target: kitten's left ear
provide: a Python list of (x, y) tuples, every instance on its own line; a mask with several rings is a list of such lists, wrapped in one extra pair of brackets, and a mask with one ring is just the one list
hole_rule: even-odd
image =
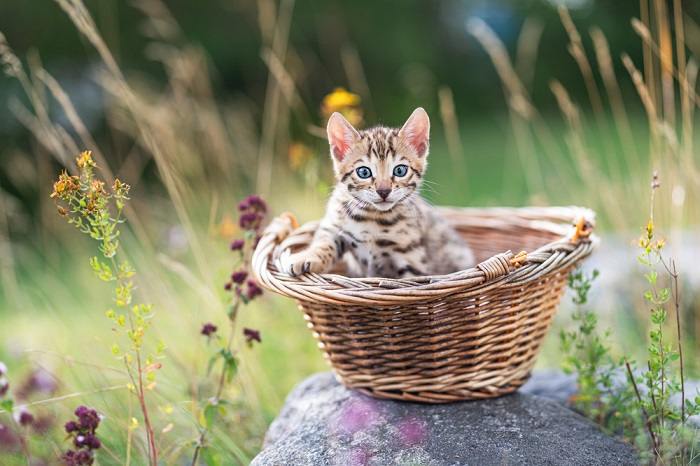
[(414, 149), (419, 157), (426, 155), (429, 143), (430, 121), (426, 112), (422, 107), (418, 107), (413, 112), (399, 132), (399, 136), (405, 139), (410, 146)]

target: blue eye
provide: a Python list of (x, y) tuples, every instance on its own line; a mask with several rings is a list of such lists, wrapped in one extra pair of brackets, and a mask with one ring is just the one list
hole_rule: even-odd
[(356, 169), (357, 176), (362, 179), (366, 179), (371, 177), (372, 173), (371, 169), (365, 166), (361, 166)]
[(397, 177), (404, 177), (408, 172), (408, 166), (403, 164), (394, 167), (393, 171), (393, 175)]

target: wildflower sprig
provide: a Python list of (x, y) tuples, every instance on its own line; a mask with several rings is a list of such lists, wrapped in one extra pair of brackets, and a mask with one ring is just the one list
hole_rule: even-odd
[[(637, 394), (638, 407), (643, 414), (648, 433), (649, 453), (650, 461), (657, 463), (680, 462), (684, 465), (688, 460), (692, 444), (693, 430), (686, 427), (687, 416), (700, 414), (700, 394), (694, 400), (685, 398), (678, 288), (678, 273), (675, 269), (675, 262), (671, 267), (664, 261), (663, 252), (666, 244), (662, 238), (657, 239), (654, 218), (655, 193), (661, 186), (656, 172), (651, 181), (650, 212), (648, 221), (638, 241), (640, 251), (637, 260), (645, 268), (644, 277), (648, 288), (642, 293), (649, 310), (651, 326), (649, 334), (647, 370), (642, 372), (641, 379), (646, 391), (639, 390), (638, 383), (632, 371), (628, 365), (628, 376)], [(677, 346), (673, 345), (672, 338), (667, 333), (668, 310), (672, 299), (675, 304), (675, 315), (677, 327)], [(662, 267), (667, 270), (670, 282), (676, 285), (672, 287), (658, 275)], [(680, 407), (671, 400), (677, 395), (681, 395)]]
[[(210, 322), (204, 323), (199, 333), (206, 337), (208, 342), (215, 342), (219, 345), (209, 361), (206, 374), (210, 374), (219, 364), (220, 368), (214, 396), (208, 399), (201, 410), (200, 421), (200, 429), (191, 464), (196, 465), (201, 454), (206, 448), (207, 435), (218, 418), (226, 412), (226, 406), (231, 403), (221, 398), (226, 385), (232, 382), (238, 370), (239, 361), (233, 346), (238, 331), (237, 318), (240, 307), (248, 304), (263, 294), (262, 289), (250, 275), (249, 269), (252, 253), (258, 243), (267, 212), (267, 206), (263, 199), (256, 195), (250, 195), (238, 204), (239, 218), (239, 228), (243, 231), (242, 238), (234, 239), (229, 246), (235, 257), (234, 269), (224, 286), (225, 291), (230, 292), (227, 313), (229, 325), (229, 334), (225, 339), (218, 334), (218, 327)], [(242, 334), (249, 348), (255, 342), (261, 343), (260, 331), (244, 327)]]
[(151, 304), (134, 303), (135, 271), (128, 261), (119, 257), (120, 233), (119, 227), (124, 221), (122, 214), (128, 200), (130, 186), (116, 178), (110, 187), (96, 176), (97, 166), (93, 159), (90, 151), (85, 151), (76, 158), (78, 174), (72, 175), (62, 171), (54, 185), (51, 197), (56, 201), (59, 214), (79, 230), (98, 242), (98, 247), (101, 257), (92, 257), (89, 262), (98, 279), (113, 284), (113, 306), (104, 313), (114, 325), (115, 330), (122, 329), (128, 343), (122, 346), (116, 341), (111, 348), (112, 354), (124, 362), (130, 381), (129, 387), (138, 399), (145, 425), (150, 464), (157, 465), (158, 457), (155, 439), (146, 401), (146, 391), (154, 388), (156, 372), (162, 366), (156, 359), (161, 358), (165, 347), (162, 343), (158, 343), (153, 354), (144, 354), (144, 340), (153, 315)]
[[(577, 270), (569, 278), (569, 285), (575, 293), (573, 300), (578, 308), (573, 317), (578, 326), (575, 330), (561, 333), (561, 346), (565, 355), (564, 370), (576, 372), (579, 392), (574, 399), (574, 405), (609, 432), (621, 435), (635, 444), (644, 462), (651, 464), (693, 464), (693, 449), (697, 447), (697, 428), (686, 422), (689, 416), (700, 414), (700, 394), (689, 400), (685, 393), (678, 282), (679, 274), (673, 261), (665, 262), (663, 255), (665, 241), (657, 237), (654, 219), (654, 205), (655, 191), (661, 187), (656, 173), (652, 180), (649, 218), (638, 241), (639, 253), (637, 260), (644, 268), (643, 275), (647, 286), (643, 293), (651, 324), (648, 343), (646, 368), (642, 371), (634, 370), (635, 363), (624, 359), (613, 359), (605, 340), (609, 332), (600, 337), (597, 331), (597, 316), (590, 311), (583, 311), (594, 275), (589, 278)], [(668, 331), (668, 310), (671, 306), (675, 311), (677, 347)], [(614, 383), (614, 375), (626, 372), (628, 384)], [(668, 274), (668, 282), (660, 272), (665, 269)], [(680, 405), (673, 400), (680, 394)]]

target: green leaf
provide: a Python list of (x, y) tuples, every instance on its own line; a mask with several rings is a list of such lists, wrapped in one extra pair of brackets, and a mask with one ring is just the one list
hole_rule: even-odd
[(203, 412), (204, 416), (205, 425), (203, 426), (209, 429), (213, 427), (217, 416), (219, 412), (219, 406), (216, 404), (208, 403)]
[(12, 411), (14, 407), (14, 401), (11, 399), (5, 399), (1, 401), (0, 402), (0, 408), (8, 412), (12, 412)]
[(222, 464), (219, 460), (215, 453), (214, 449), (209, 447), (203, 447), (201, 450), (201, 455), (202, 459), (207, 466), (219, 466)]

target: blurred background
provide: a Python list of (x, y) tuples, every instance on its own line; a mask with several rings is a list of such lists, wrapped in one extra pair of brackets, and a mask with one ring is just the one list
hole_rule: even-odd
[[(255, 192), (269, 201), (273, 214), (292, 210), (302, 222), (320, 217), (333, 182), (324, 128), (329, 112), (340, 110), (359, 127), (381, 124), (399, 127), (415, 107), (424, 106), (432, 118), (432, 140), (426, 197), (435, 204), (466, 206), (582, 205), (596, 209), (603, 247), (590, 264), (602, 271), (592, 295), (616, 350), (633, 355), (643, 352), (648, 318), (641, 293), (644, 281), (635, 259), (635, 242), (648, 220), (651, 175), (657, 170), (662, 184), (656, 200), (656, 222), (681, 270), (684, 339), (697, 357), (700, 332), (700, 157), (697, 150), (696, 81), (700, 51), (700, 3), (691, 1), (514, 0), (370, 1), (238, 0), (166, 1), (11, 0), (0, 3), (0, 161), (0, 358), (18, 381), (41, 377), (49, 382), (30, 397), (52, 421), (64, 419), (78, 403), (90, 403), (107, 411), (115, 464), (131, 409), (111, 352), (111, 327), (102, 314), (110, 299), (109, 289), (94, 278), (87, 261), (94, 253), (93, 244), (64, 223), (49, 196), (55, 176), (62, 168), (73, 172), (75, 155), (90, 148), (105, 179), (116, 176), (133, 186), (123, 240), (124, 250), (138, 272), (138, 293), (155, 306), (154, 330), (169, 347), (155, 401), (159, 425), (175, 425), (160, 439), (175, 462), (187, 447), (176, 439), (197, 436), (190, 400), (212, 388), (204, 374), (210, 351), (199, 333), (203, 321), (225, 326), (224, 284), (233, 265), (227, 244), (237, 234), (236, 207), (239, 198)], [(241, 324), (261, 330), (262, 344), (252, 349), (240, 344), (241, 372), (229, 395), (240, 409), (214, 439), (224, 457), (245, 465), (260, 447), (262, 436), (291, 388), (311, 372), (328, 369), (293, 302), (269, 295), (243, 311)], [(541, 355), (541, 367), (558, 366), (557, 332), (571, 321), (566, 304)], [(63, 448), (60, 427), (52, 430), (47, 448)], [(689, 357), (690, 370), (698, 377), (698, 358)]]

